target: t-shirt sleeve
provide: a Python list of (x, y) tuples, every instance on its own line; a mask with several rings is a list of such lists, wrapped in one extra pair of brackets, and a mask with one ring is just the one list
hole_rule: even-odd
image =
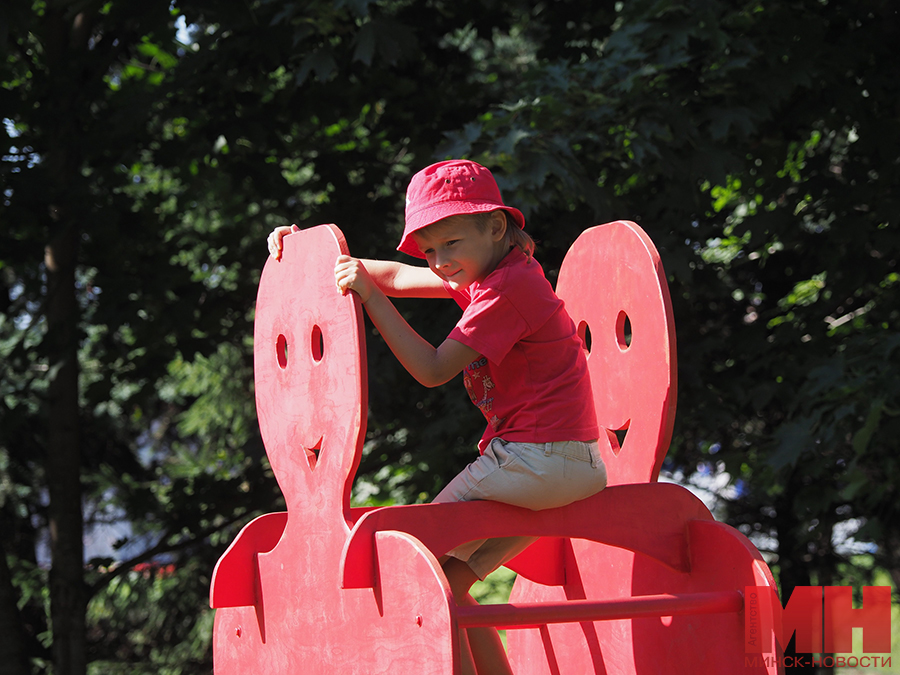
[(448, 337), (474, 349), (494, 363), (500, 363), (516, 343), (531, 332), (528, 324), (521, 314), (508, 299), (492, 288), (476, 294), (471, 303), (464, 310), (462, 317)]

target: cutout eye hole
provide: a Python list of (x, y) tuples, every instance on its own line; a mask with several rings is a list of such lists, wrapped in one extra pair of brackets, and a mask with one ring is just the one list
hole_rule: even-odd
[[(310, 345), (312, 358), (317, 362), (321, 361), (324, 355), (324, 340), (322, 330), (318, 325), (314, 325), (311, 334)], [(276, 357), (279, 367), (283, 369), (287, 369), (289, 347), (285, 335), (279, 334), (276, 341)]]
[(311, 350), (314, 361), (320, 362), (324, 355), (324, 341), (322, 331), (318, 325), (314, 325), (312, 330), (311, 339)]
[(585, 321), (581, 321), (577, 328), (577, 335), (581, 340), (583, 349), (586, 355), (590, 354), (592, 343), (590, 328)]
[(287, 368), (288, 358), (288, 344), (286, 338), (283, 334), (279, 334), (276, 341), (276, 356), (279, 367), (283, 369)]
[(616, 327), (616, 336), (620, 350), (625, 351), (631, 346), (632, 340), (632, 328), (630, 319), (624, 311), (620, 311), (617, 318)]

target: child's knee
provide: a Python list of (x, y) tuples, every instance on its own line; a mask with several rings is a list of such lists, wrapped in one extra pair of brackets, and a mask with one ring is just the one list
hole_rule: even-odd
[(467, 594), (469, 590), (478, 578), (474, 571), (470, 568), (468, 564), (454, 557), (447, 557), (442, 562), (442, 568), (455, 598), (458, 604), (469, 604), (465, 601), (471, 597)]

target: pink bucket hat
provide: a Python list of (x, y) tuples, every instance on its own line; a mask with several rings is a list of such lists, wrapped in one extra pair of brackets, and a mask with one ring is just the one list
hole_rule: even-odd
[(414, 175), (407, 190), (405, 215), (405, 229), (398, 250), (418, 258), (425, 258), (411, 237), (412, 233), (451, 215), (482, 213), (502, 209), (510, 213), (520, 228), (524, 228), (524, 216), (519, 210), (504, 205), (498, 186), (489, 169), (474, 162), (466, 160), (450, 160), (430, 165)]

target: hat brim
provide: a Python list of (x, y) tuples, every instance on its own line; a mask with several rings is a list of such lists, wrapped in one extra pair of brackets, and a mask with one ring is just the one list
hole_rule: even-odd
[(411, 235), (415, 232), (453, 215), (475, 214), (503, 210), (509, 212), (520, 229), (524, 229), (525, 219), (523, 214), (518, 209), (494, 202), (478, 201), (448, 201), (446, 202), (434, 203), (414, 213), (407, 216), (404, 232), (397, 250), (417, 258), (424, 259), (425, 255), (420, 250)]

